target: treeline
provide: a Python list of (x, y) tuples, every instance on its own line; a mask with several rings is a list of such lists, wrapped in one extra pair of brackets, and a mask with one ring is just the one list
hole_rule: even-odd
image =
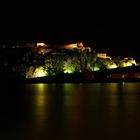
[(38, 53), (38, 49), (36, 49), (32, 47), (22, 47), (24, 48), (13, 49), (6, 51), (1, 52), (1, 57), (0, 66), (1, 76), (4, 77), (11, 77), (11, 78), (15, 77), (32, 78), (45, 76), (49, 76), (66, 73), (74, 73), (81, 72), (96, 71), (100, 70), (109, 69), (120, 67), (124, 67), (134, 65), (136, 65), (135, 60), (132, 59), (134, 58), (122, 58), (118, 57), (114, 59), (110, 58), (99, 58), (95, 52), (89, 52), (83, 51), (79, 49), (68, 50), (66, 49), (54, 49), (47, 51), (46, 49), (45, 53)]

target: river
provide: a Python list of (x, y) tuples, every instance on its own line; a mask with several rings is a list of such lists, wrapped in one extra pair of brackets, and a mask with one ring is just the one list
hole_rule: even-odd
[(140, 128), (140, 83), (123, 82), (123, 83), (81, 83), (47, 84), (7, 84), (1, 84), (0, 100), (0, 139), (3, 140), (52, 140), (56, 139), (61, 140), (81, 140), (85, 139), (86, 140), (93, 139), (97, 140), (104, 139), (114, 139), (118, 140), (125, 139), (136, 139), (140, 138), (139, 132)]

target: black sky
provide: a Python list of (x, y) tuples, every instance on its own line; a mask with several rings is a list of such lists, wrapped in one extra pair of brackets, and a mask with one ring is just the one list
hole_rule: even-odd
[(56, 11), (53, 13), (46, 14), (46, 10), (43, 15), (35, 16), (29, 15), (31, 14), (17, 16), (13, 19), (9, 17), (1, 23), (0, 28), (0, 43), (7, 42), (24, 42), (43, 41), (51, 43), (65, 43), (81, 41), (87, 45), (93, 46), (96, 51), (109, 53), (113, 55), (135, 56), (139, 57), (140, 47), (139, 38), (140, 40), (140, 30), (139, 25), (138, 14), (130, 9), (130, 11), (125, 11), (127, 10), (122, 11), (116, 8), (115, 10), (109, 9), (106, 13), (105, 8), (100, 11), (100, 9), (83, 12), (84, 10), (76, 8), (70, 10), (81, 11), (77, 13), (78, 12), (69, 13), (65, 12), (65, 9), (63, 9), (62, 13)]

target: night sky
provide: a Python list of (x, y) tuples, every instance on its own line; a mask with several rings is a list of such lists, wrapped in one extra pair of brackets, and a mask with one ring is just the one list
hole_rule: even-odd
[(140, 34), (139, 23), (138, 18), (136, 18), (132, 15), (123, 13), (118, 15), (115, 12), (115, 15), (104, 13), (89, 15), (86, 13), (84, 14), (76, 15), (72, 14), (68, 15), (59, 15), (47, 16), (47, 14), (45, 18), (32, 18), (28, 20), (26, 18), (22, 19), (16, 20), (7, 25), (8, 21), (3, 23), (0, 27), (0, 43), (6, 42), (4, 43), (11, 42), (26, 42), (43, 41), (54, 44), (73, 43), (80, 41), (82, 41), (86, 46), (90, 46), (94, 48), (96, 52), (105, 52), (112, 56), (130, 56), (139, 58), (140, 46)]

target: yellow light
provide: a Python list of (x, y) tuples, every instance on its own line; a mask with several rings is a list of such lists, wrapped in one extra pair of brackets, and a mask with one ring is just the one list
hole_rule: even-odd
[(38, 77), (41, 77), (46, 75), (44, 71), (43, 70), (39, 70), (41, 71), (38, 71)]
[(41, 66), (37, 68), (36, 69), (34, 73), (34, 77), (33, 75), (34, 79), (36, 77), (42, 77), (47, 75), (46, 70), (45, 72), (42, 66)]
[(37, 46), (45, 46), (47, 44), (43, 43), (37, 43)]
[(72, 69), (67, 69), (63, 71), (65, 72), (63, 73), (73, 73)]
[(108, 69), (112, 69), (117, 68), (117, 65), (115, 64), (111, 64), (113, 65), (108, 65), (107, 67)]
[(63, 69), (64, 69), (64, 73), (74, 73), (75, 67), (76, 66), (70, 65), (65, 65)]
[(101, 69), (100, 68), (96, 66), (95, 66), (93, 71), (97, 71)]
[(123, 62), (122, 65), (122, 67), (125, 67), (132, 66), (132, 63), (128, 62)]

